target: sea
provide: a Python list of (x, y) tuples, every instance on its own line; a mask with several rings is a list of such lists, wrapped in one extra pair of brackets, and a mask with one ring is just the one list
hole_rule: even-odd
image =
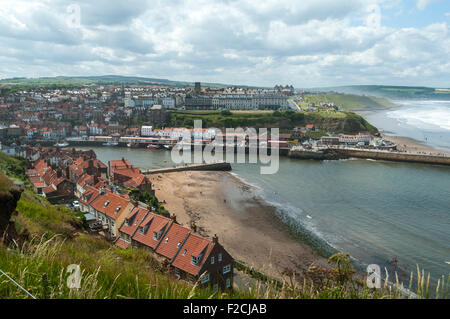
[(427, 145), (450, 152), (450, 101), (416, 100), (406, 100), (402, 101), (394, 101), (397, 107), (386, 110), (370, 111), (362, 114), (368, 121), (379, 129), (385, 131), (387, 135), (392, 135), (409, 137)]
[[(292, 229), (324, 253), (341, 252), (349, 253), (356, 266), (363, 271), (370, 264), (377, 264), (383, 269), (393, 270), (392, 264), (396, 264), (400, 274), (406, 282), (411, 272), (416, 276), (418, 267), (431, 277), (431, 286), (435, 287), (439, 278), (450, 275), (450, 250), (450, 167), (356, 159), (333, 161), (307, 161), (281, 157), (279, 171), (273, 175), (260, 175), (261, 163), (232, 164), (232, 174), (251, 186), (255, 195), (277, 208), (277, 217), (290, 225)], [(450, 102), (432, 101), (402, 101), (398, 108), (375, 112), (367, 117), (368, 121), (380, 129), (395, 135), (406, 136), (445, 150), (450, 150)], [(170, 152), (163, 150), (151, 151), (144, 149), (136, 149), (99, 147), (92, 148), (103, 162), (113, 159), (127, 158), (136, 166), (147, 169), (173, 166)]]

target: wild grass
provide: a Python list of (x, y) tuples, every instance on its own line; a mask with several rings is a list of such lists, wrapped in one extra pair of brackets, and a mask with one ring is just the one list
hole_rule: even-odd
[(333, 267), (327, 268), (312, 265), (302, 274), (298, 274), (292, 271), (286, 270), (282, 280), (267, 276), (257, 271), (249, 271), (250, 269), (241, 263), (237, 269), (252, 276), (255, 280), (253, 284), (248, 286), (248, 290), (254, 298), (289, 299), (414, 299), (448, 299), (450, 295), (449, 287), (450, 281), (450, 276), (440, 278), (436, 287), (432, 289), (430, 285), (430, 274), (426, 275), (424, 270), (417, 267), (417, 272), (411, 272), (408, 286), (401, 282), (397, 273), (394, 273), (394, 278), (390, 278), (387, 268), (380, 289), (368, 288), (365, 275), (357, 274), (351, 265), (349, 255), (338, 253), (330, 257), (328, 261)]
[[(81, 220), (74, 215), (72, 211), (62, 206), (56, 206), (29, 190), (25, 190), (17, 206), (18, 214), (12, 218), (20, 235), (27, 232), (29, 238), (20, 248), (17, 244), (7, 248), (0, 244), (0, 269), (17, 282), (36, 298), (87, 298), (92, 299), (117, 298), (203, 298), (246, 298), (250, 299), (313, 298), (362, 298), (366, 299), (385, 298), (449, 298), (449, 290), (450, 276), (440, 278), (435, 289), (430, 287), (430, 275), (419, 269), (410, 275), (408, 286), (404, 285), (396, 274), (390, 279), (387, 270), (383, 286), (379, 289), (369, 289), (365, 283), (365, 278), (356, 275), (351, 265), (349, 256), (345, 254), (336, 254), (329, 258), (330, 267), (326, 268), (313, 265), (300, 274), (288, 269), (283, 272), (282, 280), (272, 278), (241, 263), (236, 264), (236, 270), (243, 272), (254, 279), (247, 289), (230, 292), (214, 292), (210, 289), (200, 287), (198, 282), (193, 285), (178, 280), (167, 273), (164, 266), (149, 252), (139, 249), (129, 249), (125, 250), (115, 247), (101, 237), (87, 234), (83, 231)], [(0, 274), (0, 298), (31, 298), (6, 277)], [(68, 289), (67, 280), (70, 274), (66, 268), (73, 264), (79, 265), (81, 270), (81, 284), (79, 289)], [(412, 293), (406, 295), (405, 288)]]
[[(54, 236), (49, 239), (36, 237), (20, 249), (0, 248), (0, 268), (17, 282), (36, 298), (82, 299), (159, 298), (169, 299), (178, 298), (210, 298), (215, 296), (207, 289), (202, 289), (179, 281), (168, 276), (159, 269), (158, 263), (149, 253), (142, 250), (132, 249), (124, 251), (113, 247), (101, 238), (95, 238), (84, 234), (73, 240), (63, 239), (59, 236)], [(5, 276), (0, 276), (0, 298), (31, 298), (11, 282)], [(79, 289), (68, 289), (67, 280), (70, 274), (66, 268), (72, 264), (79, 265), (81, 270), (81, 284)]]

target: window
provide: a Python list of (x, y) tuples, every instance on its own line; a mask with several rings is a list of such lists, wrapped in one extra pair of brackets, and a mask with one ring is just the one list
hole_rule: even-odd
[(219, 253), (218, 256), (218, 261), (221, 262), (222, 260), (222, 253)]
[(106, 207), (110, 202), (108, 199), (106, 202), (105, 200), (104, 207)]
[(168, 243), (169, 238), (168, 236), (165, 240), (165, 243)]
[(121, 208), (121, 206), (118, 206), (115, 210), (115, 214), (118, 213)]
[(201, 283), (205, 283), (209, 281), (210, 280), (210, 276), (208, 272), (207, 274), (204, 275), (201, 280)]
[(231, 271), (231, 265), (226, 265), (228, 266), (224, 266), (223, 269), (223, 274), (225, 274)]
[(185, 249), (182, 254), (182, 256), (185, 256), (187, 252), (187, 250)]
[(231, 286), (231, 279), (229, 278), (227, 279), (226, 280), (226, 288), (230, 288)]
[(177, 248), (179, 248), (181, 244), (181, 242), (178, 242), (177, 244)]
[(129, 226), (129, 220), (127, 219), (125, 219), (125, 225), (128, 226)]
[(211, 264), (214, 264), (215, 263), (215, 259), (213, 255), (211, 258)]
[(196, 257), (192, 256), (192, 259), (191, 264), (196, 265), (198, 264), (198, 257)]
[(162, 228), (162, 230), (158, 232), (159, 233), (154, 232), (153, 239), (155, 240), (159, 240), (163, 233), (164, 228), (163, 230)]
[(141, 234), (145, 234), (145, 230), (144, 227), (140, 227), (140, 232)]

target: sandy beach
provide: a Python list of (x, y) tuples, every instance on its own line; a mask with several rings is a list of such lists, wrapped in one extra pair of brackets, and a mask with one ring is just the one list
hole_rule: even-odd
[(385, 139), (397, 144), (397, 149), (401, 151), (405, 151), (411, 153), (427, 154), (440, 155), (445, 155), (450, 156), (450, 152), (447, 152), (443, 150), (437, 149), (422, 143), (414, 139), (406, 137), (398, 136), (391, 136), (381, 133), (381, 136)]
[(227, 172), (214, 172), (188, 171), (153, 175), (151, 177), (158, 200), (166, 202), (165, 206), (168, 211), (176, 214), (178, 223), (189, 227), (191, 221), (195, 221), (200, 234), (210, 237), (217, 233), (220, 242), (231, 254), (234, 258), (263, 271), (268, 274), (280, 278), (284, 269), (289, 268), (294, 269), (299, 273), (313, 264), (326, 265), (326, 259), (320, 256), (309, 246), (291, 237), (288, 226), (281, 222), (275, 215), (275, 208), (267, 204), (256, 197), (249, 186)]

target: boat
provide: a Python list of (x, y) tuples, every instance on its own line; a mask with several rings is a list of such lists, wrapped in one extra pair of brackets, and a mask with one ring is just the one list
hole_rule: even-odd
[(129, 142), (131, 143), (127, 143), (127, 147), (130, 148), (138, 148), (139, 146), (139, 144), (137, 143), (133, 143)]
[(104, 146), (112, 147), (117, 146), (118, 146), (118, 142), (107, 142), (102, 144)]
[(156, 144), (151, 144), (147, 146), (147, 149), (152, 150), (156, 150), (160, 149), (161, 146)]
[(57, 143), (53, 146), (57, 147), (61, 147), (61, 148), (69, 146), (69, 144), (65, 142), (61, 143)]
[(163, 145), (164, 148), (168, 150), (172, 150), (172, 146), (170, 145)]

